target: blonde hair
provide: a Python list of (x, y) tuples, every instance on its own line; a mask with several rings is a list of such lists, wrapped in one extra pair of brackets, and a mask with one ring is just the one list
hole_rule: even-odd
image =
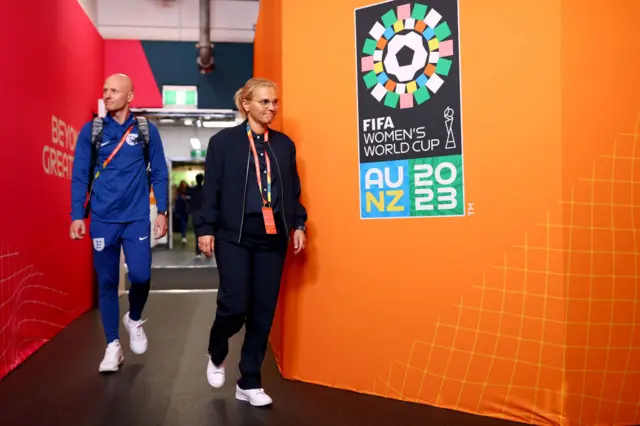
[(244, 109), (242, 104), (243, 100), (248, 100), (252, 99), (255, 90), (260, 87), (271, 87), (277, 90), (277, 85), (272, 81), (267, 79), (261, 78), (251, 78), (246, 82), (244, 86), (237, 91), (234, 96), (234, 101), (237, 108), (243, 117), (246, 118), (248, 114)]

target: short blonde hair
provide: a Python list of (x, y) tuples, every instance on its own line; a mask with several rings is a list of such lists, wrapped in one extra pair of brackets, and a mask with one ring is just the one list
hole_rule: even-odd
[(237, 108), (240, 112), (243, 117), (246, 118), (248, 114), (244, 109), (242, 104), (243, 100), (248, 100), (252, 99), (255, 90), (260, 87), (271, 87), (277, 90), (277, 85), (272, 81), (267, 79), (261, 78), (251, 78), (246, 82), (244, 86), (237, 91), (234, 96), (234, 101)]

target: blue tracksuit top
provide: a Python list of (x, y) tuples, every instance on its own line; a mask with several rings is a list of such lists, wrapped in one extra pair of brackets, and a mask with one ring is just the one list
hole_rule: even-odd
[[(168, 203), (168, 172), (160, 134), (156, 126), (149, 121), (149, 155), (151, 170), (151, 183), (147, 175), (143, 144), (137, 140), (139, 132), (136, 124), (118, 153), (94, 181), (91, 202), (91, 214), (92, 220), (103, 222), (126, 223), (144, 219), (150, 219), (150, 182), (153, 186), (158, 211), (166, 211)], [(84, 218), (84, 206), (88, 189), (88, 182), (92, 151), (91, 136), (92, 123), (88, 122), (82, 128), (78, 136), (72, 174), (72, 205), (71, 218), (75, 220)], [(104, 162), (115, 148), (128, 127), (135, 122), (135, 117), (131, 113), (127, 120), (121, 125), (108, 114), (104, 119), (102, 143), (99, 150), (96, 170), (101, 169)]]

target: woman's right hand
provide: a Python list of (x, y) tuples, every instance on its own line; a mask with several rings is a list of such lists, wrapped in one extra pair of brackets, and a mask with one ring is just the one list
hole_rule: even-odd
[(205, 236), (200, 236), (198, 239), (198, 245), (200, 250), (205, 256), (209, 258), (212, 257), (215, 242), (214, 241), (214, 237), (209, 235)]

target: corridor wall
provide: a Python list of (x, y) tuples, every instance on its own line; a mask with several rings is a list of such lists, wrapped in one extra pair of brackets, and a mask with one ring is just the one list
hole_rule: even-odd
[[(257, 32), (255, 57), (280, 62), (267, 68), (256, 67), (256, 76), (269, 75), (281, 84), (281, 127), (296, 142), (305, 203), (309, 212), (309, 249), (304, 259), (290, 257), (272, 339), (284, 377), (360, 392), (534, 424), (640, 424), (640, 358), (638, 256), (640, 213), (640, 155), (635, 148), (640, 136), (639, 26), (640, 3), (621, 0), (606, 3), (549, 0), (517, 2), (459, 0), (459, 16), (465, 187), (465, 217), (444, 218), (360, 220), (356, 83), (361, 74), (360, 51), (354, 40), (354, 8), (374, 4), (366, 0), (335, 0), (312, 2), (262, 0), (258, 28), (265, 18), (280, 24), (281, 37)], [(389, 11), (403, 5), (430, 2), (387, 1)], [(593, 28), (606, 29), (607, 36), (594, 36)]]
[(0, 215), (0, 380), (76, 318), (92, 306), (94, 294), (90, 238), (72, 242), (69, 237), (70, 213), (70, 180), (77, 135), (83, 124), (91, 119), (101, 93), (103, 65), (103, 41), (92, 23), (76, 0), (40, 1), (35, 15), (32, 2), (3, 2), (0, 6), (0, 50), (5, 60), (0, 68), (0, 80), (4, 82), (1, 110), (3, 133), (0, 173), (2, 208)]
[(135, 96), (132, 107), (163, 108), (162, 85), (191, 85), (198, 86), (198, 109), (234, 109), (233, 97), (237, 89), (243, 85), (245, 81), (251, 77), (253, 70), (253, 43), (215, 43), (213, 51), (216, 68), (212, 73), (200, 74), (197, 63), (198, 51), (193, 42), (187, 42), (151, 40), (120, 40), (106, 39), (105, 44), (105, 77), (114, 73), (125, 73), (133, 79), (135, 87)]
[[(256, 32), (254, 44), (254, 60), (253, 75), (262, 78), (267, 78), (273, 81), (278, 85), (280, 90), (282, 90), (282, 29), (281, 25), (282, 19), (282, 0), (273, 0), (266, 2), (260, 2), (259, 9), (259, 18), (256, 24)], [(277, 130), (280, 130), (282, 125), (283, 107), (281, 106), (279, 113), (275, 118), (271, 126)]]
[[(281, 25), (282, 13), (282, 0), (273, 0), (268, 2), (261, 1), (259, 5), (259, 18), (256, 24), (254, 47), (254, 76), (269, 79), (277, 84), (282, 95), (282, 29)], [(283, 328), (282, 317), (284, 311), (286, 292), (282, 291), (280, 295), (270, 336), (270, 341), (278, 366), (283, 366), (282, 353)], [(280, 102), (280, 109), (273, 122), (270, 126), (277, 130), (282, 130), (283, 106)]]

